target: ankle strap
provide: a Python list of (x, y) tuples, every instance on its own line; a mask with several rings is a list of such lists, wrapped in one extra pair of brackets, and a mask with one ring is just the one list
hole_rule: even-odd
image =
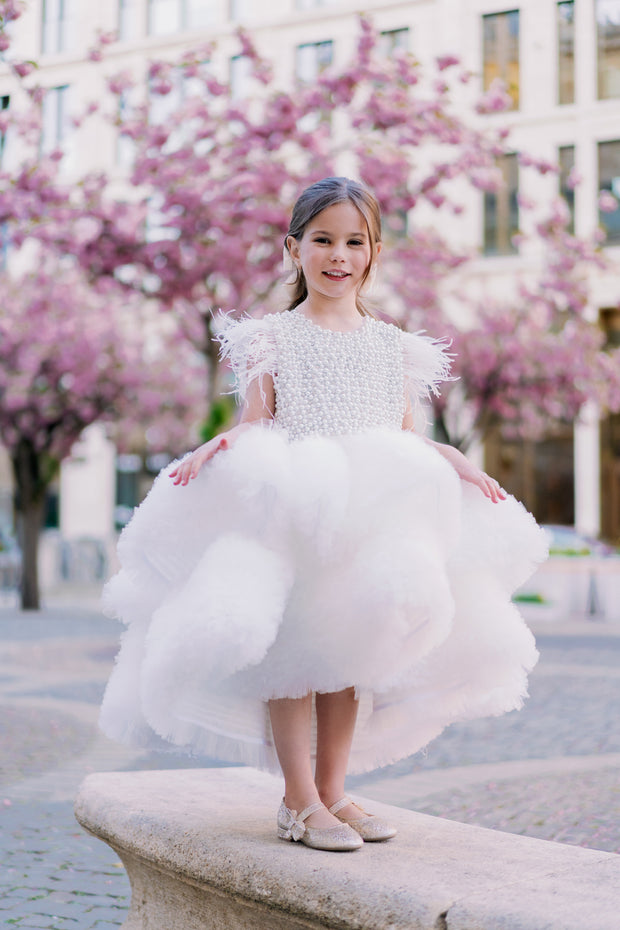
[(335, 815), (343, 808), (349, 804), (355, 803), (349, 798), (345, 796), (339, 800), (332, 805), (328, 808), (329, 812)]
[(319, 810), (324, 806), (322, 802), (319, 801), (314, 803), (307, 807), (297, 815), (297, 820), (302, 822), (306, 820), (311, 815)]

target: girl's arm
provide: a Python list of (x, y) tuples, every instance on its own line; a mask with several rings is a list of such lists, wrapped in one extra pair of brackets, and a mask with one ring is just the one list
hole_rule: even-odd
[(244, 407), (240, 421), (237, 425), (226, 431), (219, 434), (198, 448), (170, 473), (175, 485), (186, 485), (191, 478), (195, 478), (201, 468), (221, 450), (229, 449), (235, 443), (239, 436), (251, 426), (256, 425), (263, 421), (272, 422), (275, 412), (275, 392), (273, 378), (269, 375), (265, 375), (261, 378), (253, 380), (248, 386)]
[[(494, 503), (505, 500), (507, 496), (497, 481), (475, 466), (458, 450), (450, 445), (442, 444), (421, 436), (423, 441), (434, 448), (451, 464), (461, 479), (473, 483)], [(410, 401), (407, 399), (407, 406), (403, 420), (402, 429), (414, 432), (413, 414)]]

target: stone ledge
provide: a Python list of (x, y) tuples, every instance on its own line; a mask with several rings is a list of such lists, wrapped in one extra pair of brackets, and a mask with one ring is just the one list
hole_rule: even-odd
[(619, 930), (620, 856), (478, 828), (368, 801), (369, 809), (388, 816), (399, 828), (399, 836), (388, 843), (368, 844), (354, 853), (326, 853), (276, 839), (275, 816), (281, 793), (281, 780), (250, 769), (231, 768), (94, 774), (84, 780), (76, 801), (76, 818), (90, 832), (107, 842), (122, 858), (132, 883), (132, 904), (124, 930), (305, 930), (583, 930)]

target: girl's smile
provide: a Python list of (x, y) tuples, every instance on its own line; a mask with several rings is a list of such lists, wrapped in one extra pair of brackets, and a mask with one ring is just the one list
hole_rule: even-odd
[(289, 247), (293, 260), (303, 271), (307, 286), (308, 299), (315, 309), (320, 309), (321, 304), (337, 302), (345, 309), (355, 310), (355, 300), (371, 261), (371, 249), (369, 233), (364, 216), (349, 200), (328, 207), (316, 215), (308, 224), (301, 239), (289, 238)]

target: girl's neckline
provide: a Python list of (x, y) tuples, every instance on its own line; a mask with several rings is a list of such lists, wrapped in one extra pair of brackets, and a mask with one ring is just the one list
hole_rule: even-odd
[(295, 307), (290, 313), (296, 314), (297, 318), (308, 324), (319, 331), (339, 336), (352, 336), (361, 332), (365, 329), (369, 318), (368, 316), (363, 316), (361, 324), (354, 329), (345, 331), (335, 330), (322, 326), (306, 316), (300, 311), (298, 307)]

